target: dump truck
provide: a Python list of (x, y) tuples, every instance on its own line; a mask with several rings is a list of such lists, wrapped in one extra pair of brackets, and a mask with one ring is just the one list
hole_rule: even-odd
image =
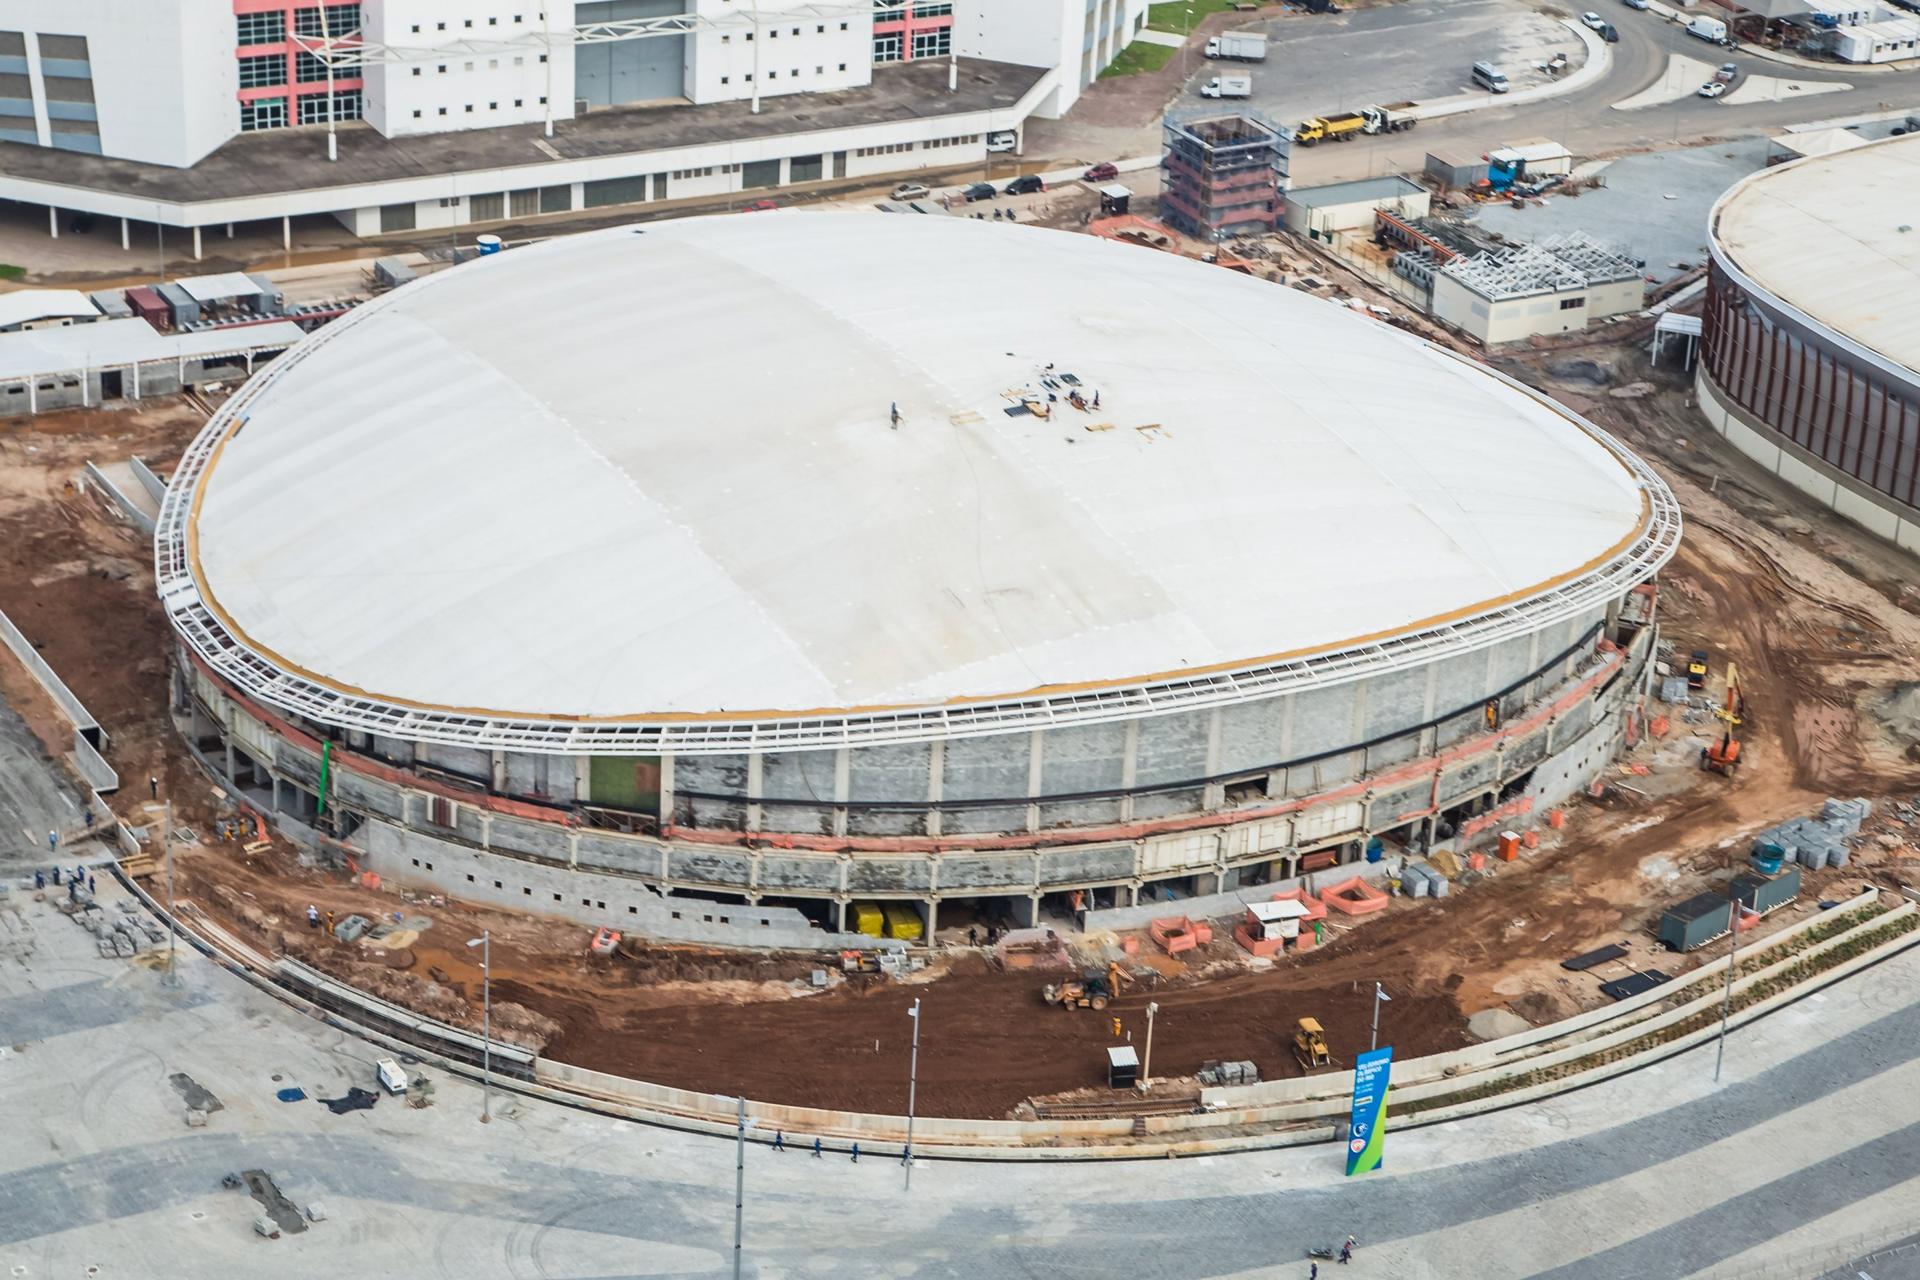
[(1234, 99), (1251, 97), (1252, 78), (1246, 75), (1213, 76), (1200, 90), (1202, 97)]
[(1365, 129), (1366, 118), (1358, 112), (1346, 112), (1324, 117), (1316, 117), (1303, 121), (1296, 130), (1294, 141), (1304, 146), (1312, 146), (1323, 140), (1348, 141), (1362, 134)]
[(1120, 992), (1133, 983), (1133, 978), (1116, 963), (1111, 963), (1104, 972), (1095, 968), (1085, 971), (1080, 979), (1044, 986), (1042, 996), (1045, 1003), (1065, 1008), (1090, 1008), (1097, 1011), (1105, 1009)]
[(1292, 1043), (1294, 1055), (1304, 1071), (1332, 1065), (1332, 1060), (1323, 1029), (1315, 1018), (1303, 1017), (1298, 1020)]
[(1267, 55), (1267, 37), (1263, 33), (1242, 31), (1223, 33), (1209, 39), (1205, 47), (1205, 56), (1211, 59), (1219, 59), (1249, 61), (1264, 61)]
[(1363, 109), (1362, 114), (1364, 120), (1363, 131), (1370, 135), (1399, 132), (1413, 129), (1419, 121), (1412, 113), (1418, 104), (1409, 100), (1397, 103), (1374, 105)]

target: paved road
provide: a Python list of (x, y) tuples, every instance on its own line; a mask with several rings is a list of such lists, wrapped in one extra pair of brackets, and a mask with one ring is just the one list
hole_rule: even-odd
[[(47, 860), (46, 833), (52, 829), (67, 830), (83, 819), (84, 811), (73, 787), (51, 768), (39, 740), (11, 707), (0, 701), (0, 875), (12, 875)], [(0, 655), (0, 661), (14, 662), (11, 654)]]

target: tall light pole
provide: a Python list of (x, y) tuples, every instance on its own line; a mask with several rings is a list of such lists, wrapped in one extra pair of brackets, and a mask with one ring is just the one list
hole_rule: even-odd
[(1370, 1051), (1378, 1048), (1379, 1006), (1383, 1002), (1390, 1002), (1391, 998), (1384, 991), (1380, 983), (1376, 981), (1372, 1011), (1372, 1026), (1370, 1042)]
[(1151, 1056), (1153, 1036), (1154, 1020), (1158, 1007), (1156, 1002), (1149, 1002), (1145, 1009), (1147, 1021), (1147, 1033), (1142, 1074), (1139, 1086), (1142, 1092), (1149, 1092), (1151, 1083)]
[(905, 1170), (905, 1188), (910, 1191), (912, 1164), (912, 1145), (917, 1088), (917, 1060), (920, 1026), (921, 999), (917, 996), (908, 1014), (913, 1021), (912, 1047), (910, 1058), (910, 1073), (906, 1147), (902, 1157)]
[(179, 982), (176, 966), (177, 952), (177, 936), (172, 847), (173, 809), (171, 799), (166, 804), (163, 834), (166, 866), (169, 924), (168, 937), (169, 943), (167, 985), (177, 986)]
[(477, 946), (482, 949), (481, 967), (483, 978), (483, 1106), (482, 1123), (490, 1123), (490, 930), (484, 930), (480, 938), (467, 940), (466, 947), (471, 948)]
[(1729, 1024), (1732, 987), (1735, 973), (1741, 905), (1735, 884), (1729, 883), (1730, 911), (1730, 946), (1723, 995), (1723, 1006), (1721, 1027), (1717, 1042), (1714, 1082), (1718, 1084), (1721, 1078), (1727, 1032)]
[(747, 1127), (746, 1102), (743, 1094), (737, 1098), (736, 1186), (735, 1229), (733, 1256), (733, 1280), (741, 1280), (742, 1272), (744, 1185), (744, 1159)]

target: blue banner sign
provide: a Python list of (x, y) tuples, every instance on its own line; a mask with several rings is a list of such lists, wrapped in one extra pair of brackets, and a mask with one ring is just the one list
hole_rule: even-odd
[(1361, 1054), (1356, 1061), (1354, 1076), (1346, 1170), (1348, 1176), (1377, 1169), (1381, 1165), (1392, 1054), (1391, 1046)]

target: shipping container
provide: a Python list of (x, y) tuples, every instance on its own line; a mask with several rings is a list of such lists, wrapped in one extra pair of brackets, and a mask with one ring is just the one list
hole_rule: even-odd
[(1786, 866), (1779, 874), (1770, 876), (1754, 873), (1741, 874), (1734, 882), (1736, 896), (1747, 910), (1764, 915), (1795, 900), (1800, 889), (1801, 869), (1798, 864)]
[(196, 322), (201, 318), (201, 309), (199, 304), (186, 289), (176, 283), (164, 283), (157, 286), (155, 290), (167, 307), (172, 325), (177, 329)]
[(150, 286), (138, 286), (127, 290), (125, 295), (128, 306), (137, 317), (145, 320), (157, 330), (164, 330), (171, 327), (169, 307), (156, 289)]
[(1728, 933), (1731, 916), (1731, 900), (1723, 893), (1704, 893), (1668, 909), (1661, 918), (1657, 939), (1676, 953), (1692, 950)]

